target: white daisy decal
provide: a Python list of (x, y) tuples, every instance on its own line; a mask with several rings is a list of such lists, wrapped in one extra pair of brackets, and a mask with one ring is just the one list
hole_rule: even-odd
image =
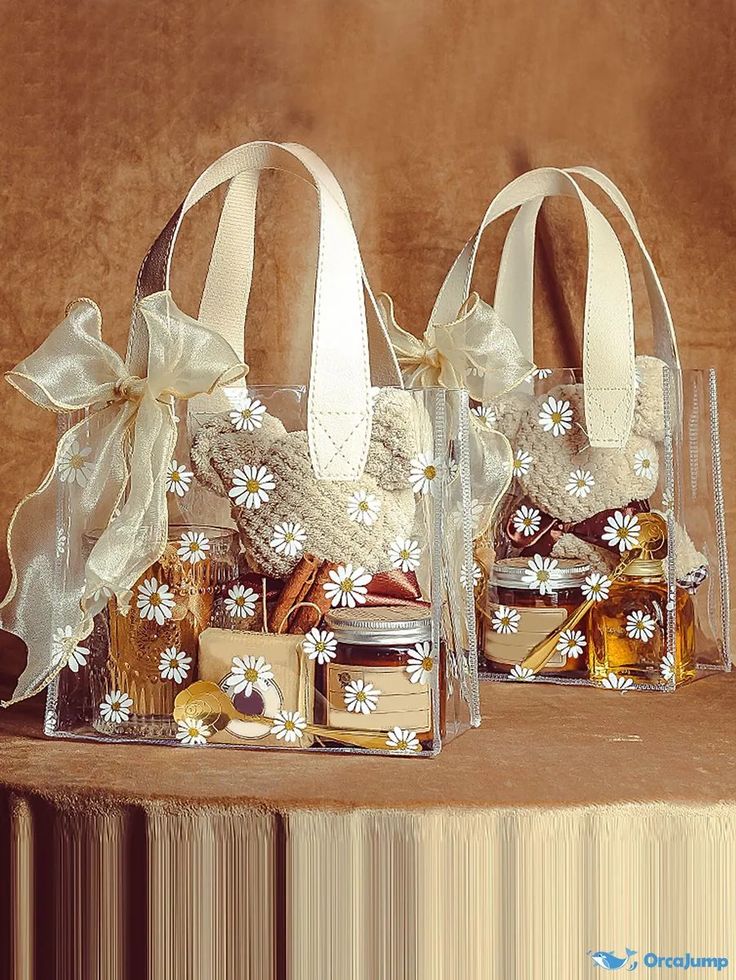
[(586, 600), (600, 601), (607, 600), (612, 583), (607, 576), (601, 573), (592, 573), (586, 577), (584, 584), (580, 587)]
[(327, 599), (329, 599), (333, 607), (342, 606), (353, 608), (366, 602), (367, 588), (373, 577), (361, 567), (348, 564), (329, 571), (329, 582), (322, 584)]
[(92, 451), (90, 446), (80, 447), (78, 440), (73, 440), (66, 449), (58, 464), (60, 480), (65, 483), (76, 484), (82, 487), (86, 486), (92, 471), (91, 455)]
[(641, 610), (637, 610), (628, 614), (626, 618), (626, 633), (630, 638), (643, 642), (649, 642), (654, 635), (657, 629), (657, 624), (654, 618), (649, 614)]
[(431, 644), (427, 641), (415, 643), (413, 648), (409, 653), (409, 657), (407, 662), (406, 671), (409, 675), (411, 683), (418, 684), (423, 684), (427, 682), (432, 671), (434, 662), (431, 652)]
[(668, 652), (662, 659), (660, 665), (660, 670), (663, 678), (666, 682), (670, 682), (675, 676), (675, 660), (672, 652)]
[(421, 745), (417, 737), (417, 732), (402, 729), (397, 725), (388, 734), (386, 741), (386, 745), (391, 749), (398, 752), (421, 752)]
[(576, 658), (582, 656), (587, 642), (585, 635), (580, 631), (572, 629), (565, 629), (561, 633), (556, 646), (557, 651), (561, 653), (567, 658)]
[(577, 469), (570, 472), (565, 489), (568, 494), (581, 499), (587, 497), (590, 493), (595, 484), (595, 479), (589, 470)]
[(438, 466), (436, 460), (428, 453), (423, 453), (410, 461), (410, 472), (409, 481), (415, 493), (425, 495), (432, 489), (433, 482), (436, 478), (438, 474)]
[(166, 582), (159, 584), (155, 577), (151, 577), (138, 586), (138, 592), (137, 605), (141, 619), (155, 620), (158, 625), (163, 625), (164, 622), (172, 617), (172, 613), (175, 603), (175, 598)]
[(205, 559), (210, 548), (210, 542), (204, 533), (190, 531), (184, 533), (179, 541), (178, 556), (186, 563), (194, 565)]
[(52, 637), (52, 666), (68, 666), (73, 673), (77, 673), (80, 667), (86, 666), (89, 651), (84, 647), (77, 645), (72, 626), (57, 628)]
[(543, 380), (549, 377), (553, 374), (553, 369), (535, 368), (532, 373), (534, 377)]
[(58, 558), (64, 555), (66, 551), (68, 543), (68, 538), (67, 533), (62, 529), (57, 530), (56, 545), (56, 554)]
[(303, 527), (298, 522), (285, 522), (275, 525), (270, 543), (271, 547), (278, 553), (290, 558), (302, 553), (307, 535)]
[(527, 562), (527, 570), (524, 572), (523, 581), (532, 588), (538, 590), (541, 596), (552, 592), (551, 573), (557, 568), (558, 563), (557, 559), (549, 557), (544, 557), (540, 555), (535, 555)]
[(193, 475), (192, 471), (188, 470), (184, 464), (178, 463), (176, 459), (172, 459), (167, 467), (166, 486), (167, 491), (176, 495), (182, 498), (190, 488)]
[(197, 718), (192, 718), (179, 721), (177, 727), (176, 738), (184, 745), (190, 745), (194, 746), (207, 744), (207, 740), (211, 733), (209, 728), (205, 723), (203, 719)]
[(276, 488), (273, 476), (265, 466), (256, 466), (246, 465), (241, 468), (236, 468), (233, 472), (233, 486), (229, 491), (229, 496), (234, 499), (235, 503), (240, 506), (244, 505), (248, 509), (259, 509), (261, 505), (269, 500), (269, 492)]
[(271, 731), (278, 739), (282, 739), (286, 742), (294, 743), (301, 739), (306, 728), (307, 724), (306, 719), (297, 711), (279, 711), (275, 716)]
[(549, 396), (542, 406), (538, 418), (543, 430), (550, 433), (555, 437), (563, 435), (572, 428), (573, 413), (569, 402), (565, 400), (557, 400), (553, 396)]
[(320, 664), (326, 664), (335, 658), (336, 654), (337, 642), (333, 632), (326, 630), (321, 630), (315, 627), (308, 631), (302, 643), (302, 648), (309, 658), (316, 661)]
[(266, 412), (266, 408), (259, 400), (249, 397), (245, 397), (242, 401), (240, 405), (229, 413), (230, 420), (235, 429), (239, 431), (253, 431), (261, 427), (263, 423), (263, 417)]
[(133, 704), (132, 698), (126, 693), (119, 690), (114, 690), (106, 694), (99, 708), (100, 715), (105, 722), (121, 723), (128, 721), (130, 717), (130, 710)]
[(273, 680), (273, 672), (270, 664), (262, 657), (246, 656), (245, 658), (235, 657), (232, 661), (230, 674), (225, 678), (225, 684), (231, 689), (233, 694), (244, 692), (245, 696), (249, 697), (255, 688), (262, 689), (268, 681)]
[(391, 545), (389, 549), (389, 558), (393, 567), (404, 572), (413, 572), (418, 568), (421, 560), (421, 552), (418, 541), (412, 539), (398, 537)]
[(498, 420), (496, 412), (490, 407), (481, 405), (470, 410), (471, 416), (480, 427), (486, 429), (493, 429), (497, 423)]
[(346, 685), (344, 691), (344, 701), (348, 711), (365, 714), (370, 714), (376, 709), (381, 691), (375, 688), (372, 683), (358, 679)]
[(631, 678), (620, 677), (611, 671), (603, 680), (601, 685), (605, 688), (624, 692), (633, 688), (634, 684)]
[(617, 548), (622, 553), (637, 547), (639, 542), (640, 526), (638, 518), (635, 514), (627, 515), (620, 511), (615, 511), (614, 515), (607, 519), (606, 527), (602, 535), (602, 540), (608, 543), (610, 547)]
[(541, 518), (539, 510), (533, 507), (521, 505), (513, 515), (512, 519), (513, 525), (516, 531), (526, 537), (534, 535), (539, 530)]
[(188, 676), (192, 658), (187, 656), (184, 651), (179, 650), (174, 646), (166, 648), (161, 654), (158, 669), (161, 676), (164, 680), (172, 680), (179, 684)]
[(534, 458), (527, 452), (518, 448), (514, 455), (512, 465), (512, 476), (517, 477), (524, 476), (528, 473)]
[(381, 501), (375, 496), (363, 490), (355, 492), (349, 499), (347, 506), (347, 513), (349, 518), (353, 521), (366, 526), (371, 526), (376, 522), (381, 506)]
[[(475, 589), (480, 582), (482, 577), (482, 570), (478, 562), (474, 560), (472, 571), (472, 588)], [(460, 573), (460, 581), (463, 587), (468, 588), (468, 578), (466, 565), (464, 563)]]
[(492, 627), (494, 631), (500, 634), (505, 635), (517, 633), (519, 629), (520, 619), (520, 613), (514, 608), (501, 605), (494, 612), (491, 622)]
[(515, 664), (510, 671), (510, 676), (516, 680), (523, 681), (530, 681), (536, 676), (534, 671), (530, 668)]
[(641, 449), (634, 454), (633, 461), (633, 466), (636, 476), (643, 478), (651, 478), (654, 474), (654, 467), (651, 452)]
[(244, 587), (243, 585), (236, 585), (228, 590), (228, 595), (224, 602), (225, 608), (232, 618), (248, 618), (254, 615), (258, 599), (258, 595), (253, 589)]

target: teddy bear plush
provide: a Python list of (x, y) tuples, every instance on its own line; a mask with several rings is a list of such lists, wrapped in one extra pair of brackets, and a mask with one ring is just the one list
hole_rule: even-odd
[[(247, 560), (252, 570), (277, 579), (287, 578), (299, 561), (302, 550), (325, 562), (357, 565), (374, 574), (393, 568), (389, 552), (396, 539), (411, 538), (416, 532), (416, 498), (410, 480), (412, 460), (433, 446), (428, 417), (410, 392), (387, 388), (376, 392), (371, 440), (364, 475), (356, 482), (317, 481), (312, 471), (306, 430), (288, 431), (280, 419), (266, 412), (251, 431), (235, 429), (228, 416), (214, 416), (204, 422), (194, 436), (190, 455), (195, 475), (206, 487), (229, 500)], [(230, 493), (245, 468), (263, 479), (266, 499), (246, 498), (247, 486), (239, 497)], [(277, 526), (297, 523), (304, 537), (297, 548), (279, 546)]]
[[(585, 425), (583, 384), (562, 384), (530, 399), (515, 393), (495, 405), (498, 427), (511, 441), (515, 457), (513, 495), (506, 509), (497, 543), (500, 554), (514, 546), (527, 553), (541, 552), (559, 558), (571, 558), (588, 561), (595, 570), (610, 573), (620, 558), (618, 550), (608, 546), (602, 538), (608, 516), (618, 511), (626, 514), (649, 509), (658, 487), (660, 466), (659, 446), (663, 444), (665, 423), (662, 361), (644, 355), (636, 358), (637, 384), (633, 428), (624, 448), (602, 448), (589, 445)], [(675, 549), (678, 580), (707, 565), (705, 557), (697, 552), (684, 529), (678, 528)], [(528, 508), (536, 513), (520, 512), (521, 508)]]

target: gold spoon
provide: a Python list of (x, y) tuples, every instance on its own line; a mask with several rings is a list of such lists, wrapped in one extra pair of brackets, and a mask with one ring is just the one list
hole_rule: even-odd
[[(665, 521), (660, 515), (647, 512), (638, 515), (640, 530), (638, 547), (630, 551), (618, 564), (609, 577), (612, 583), (621, 577), (629, 564), (645, 550), (651, 552), (666, 542), (667, 538)], [(595, 596), (579, 605), (560, 626), (532, 648), (521, 664), (521, 668), (527, 668), (536, 673), (544, 667), (554, 654), (561, 634), (565, 630), (571, 629), (580, 622), (596, 602)]]
[[(214, 683), (206, 681), (197, 681), (179, 693), (175, 699), (173, 717), (177, 721), (201, 719), (211, 731), (222, 731), (232, 719), (269, 726), (276, 719), (263, 715), (246, 715), (235, 709), (230, 698)], [(384, 733), (380, 735), (349, 729), (337, 729), (327, 726), (307, 723), (303, 731), (308, 734), (332, 740), (342, 744), (369, 749), (388, 749)]]

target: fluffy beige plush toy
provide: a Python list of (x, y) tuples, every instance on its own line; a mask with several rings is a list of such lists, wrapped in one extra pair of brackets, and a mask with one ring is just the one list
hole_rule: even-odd
[[(373, 574), (392, 568), (389, 552), (397, 538), (410, 538), (415, 529), (415, 494), (410, 481), (411, 461), (433, 446), (428, 421), (410, 392), (387, 388), (376, 394), (371, 441), (363, 479), (354, 483), (318, 481), (312, 472), (306, 430), (288, 431), (279, 419), (269, 413), (263, 415), (260, 426), (252, 431), (237, 431), (225, 415), (209, 419), (194, 436), (191, 455), (195, 475), (206, 487), (229, 499), (248, 562), (255, 571), (277, 578), (287, 578), (298, 562), (302, 550), (325, 562), (359, 565)], [(229, 493), (246, 470), (263, 484), (267, 499), (246, 496), (247, 490), (235, 498)], [(298, 549), (283, 543), (283, 527), (296, 524), (301, 534)]]
[[(518, 510), (522, 505), (540, 512), (540, 528), (545, 525), (545, 514), (554, 519), (556, 531), (551, 555), (589, 561), (595, 570), (609, 571), (616, 565), (620, 554), (600, 538), (606, 519), (584, 525), (604, 512), (622, 511), (633, 502), (650, 502), (655, 496), (659, 482), (660, 458), (658, 449), (664, 438), (663, 363), (654, 357), (641, 356), (636, 359), (637, 385), (633, 429), (624, 448), (593, 448), (589, 443), (585, 427), (583, 385), (565, 383), (529, 400), (517, 395), (497, 403), (498, 426), (511, 441), (515, 454), (514, 500), (508, 509), (505, 523), (523, 547), (525, 536)], [(678, 530), (675, 546), (678, 579), (707, 564), (705, 558), (698, 553), (683, 528)], [(576, 534), (572, 525), (583, 525)], [(527, 540), (533, 542), (536, 534), (530, 533)]]

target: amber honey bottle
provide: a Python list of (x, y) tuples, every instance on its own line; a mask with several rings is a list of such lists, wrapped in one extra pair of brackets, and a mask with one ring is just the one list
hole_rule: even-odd
[(673, 678), (677, 686), (695, 678), (695, 619), (692, 597), (684, 590), (677, 586), (675, 604), (675, 636), (674, 651), (668, 653), (666, 643), (668, 588), (662, 560), (653, 558), (644, 551), (641, 556), (632, 561), (621, 576), (611, 587), (608, 599), (595, 605), (590, 613), (589, 644), (590, 670), (593, 680), (602, 681), (611, 674), (641, 683), (668, 684)]

